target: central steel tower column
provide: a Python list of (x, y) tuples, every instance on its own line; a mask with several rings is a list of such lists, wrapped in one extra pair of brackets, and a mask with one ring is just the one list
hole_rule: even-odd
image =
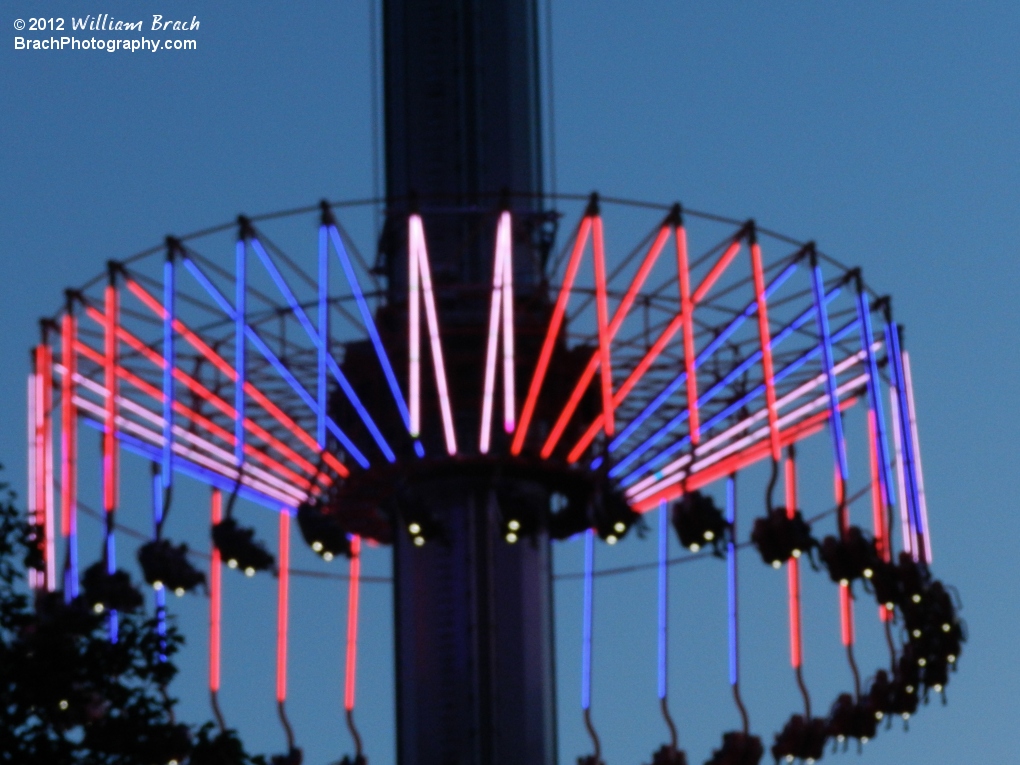
[[(395, 518), (394, 553), (398, 751), (399, 765), (552, 765), (556, 761), (550, 547), (544, 528), (513, 545), (504, 541), (506, 518), (520, 508), (547, 508), (549, 495), (539, 482), (507, 477), (478, 457), (479, 379), (490, 287), (496, 214), (507, 205), (515, 218), (514, 285), (542, 311), (541, 248), (535, 246), (542, 225), (537, 0), (383, 0), (385, 139), (387, 219), (379, 263), (388, 280), (390, 319), (406, 316), (406, 222), (409, 211), (422, 212), (438, 297), (459, 447), (459, 458), (446, 461), (443, 440), (425, 442), (423, 469), (403, 487)], [(411, 517), (427, 517), (438, 531), (425, 545), (416, 547), (406, 529)], [(441, 433), (441, 427), (429, 428), (429, 413), (423, 410), (424, 432)]]

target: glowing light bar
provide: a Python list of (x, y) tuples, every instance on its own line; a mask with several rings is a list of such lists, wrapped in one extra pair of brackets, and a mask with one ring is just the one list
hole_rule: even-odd
[(421, 434), (421, 372), (420, 291), (420, 269), (417, 262), (419, 256), (413, 232), (415, 228), (410, 224), (409, 229), (408, 264), (409, 375), (410, 436), (417, 440)]
[(901, 476), (906, 493), (908, 514), (910, 522), (912, 552), (915, 560), (920, 560), (923, 553), (923, 542), (918, 538), (922, 533), (909, 416), (909, 408), (906, 396), (906, 385), (902, 362), (902, 356), (900, 345), (899, 328), (890, 322), (886, 326), (886, 334), (888, 341), (888, 355), (897, 402), (895, 410), (899, 417), (900, 446), (902, 454), (903, 468)]
[(173, 324), (176, 312), (175, 271), (175, 262), (171, 251), (164, 263), (164, 305), (165, 309), (163, 317), (163, 373), (162, 377), (163, 393), (164, 446), (161, 466), (162, 488), (168, 488), (172, 479), (172, 466), (173, 452), (171, 447), (174, 418), (174, 405), (175, 395), (173, 371), (176, 367)]
[(72, 402), (75, 392), (73, 376), (76, 370), (76, 359), (74, 351), (74, 345), (76, 334), (76, 321), (74, 315), (69, 312), (62, 317), (61, 330), (62, 336), (61, 345), (62, 365), (71, 372), (64, 375), (61, 384), (61, 534), (69, 537), (72, 532), (72, 516), (76, 512), (77, 468), (77, 432), (76, 413)]
[(513, 390), (509, 390), (509, 399), (505, 398), (507, 381), (513, 379), (512, 356), (512, 347), (509, 355), (511, 367), (507, 368), (507, 330), (512, 331), (512, 316), (507, 322), (507, 306), (512, 311), (512, 293), (506, 294), (504, 283), (510, 270), (505, 264), (511, 253), (510, 224), (510, 213), (504, 212), (500, 217), (497, 230), (493, 272), (493, 282), (486, 349), (486, 355), (479, 451), (486, 455), (490, 449), (492, 414), (496, 372), (498, 337), (502, 318), (504, 338), (504, 423), (509, 426), (507, 433), (513, 430)]
[[(28, 415), (27, 450), (26, 460), (28, 471), (27, 481), (28, 493), (28, 513), (33, 523), (37, 523), (40, 478), (37, 463), (37, 416), (36, 403), (37, 382), (33, 364), (33, 371), (27, 376), (27, 411)], [(36, 589), (40, 586), (39, 578), (41, 573), (34, 569), (29, 569), (29, 584), (31, 588)]]
[[(624, 429), (617, 437), (610, 442), (608, 450), (610, 454), (623, 445), (651, 415), (655, 413), (686, 381), (686, 372), (682, 372), (662, 390)], [(695, 367), (700, 366), (718, 350), (757, 309), (757, 301), (752, 301), (741, 315), (737, 317), (711, 342), (696, 356)], [(610, 471), (610, 475), (615, 477), (625, 470), (627, 465), (631, 464), (645, 451), (652, 446), (664, 432), (660, 430), (657, 434), (647, 439)], [(773, 280), (766, 291), (766, 296), (770, 295), (782, 285), (796, 270), (796, 264), (791, 264)], [(799, 317), (788, 329), (791, 334), (812, 316), (810, 309), (805, 316)], [(789, 335), (782, 332), (773, 339), (773, 348)], [(700, 403), (704, 403), (710, 398), (708, 394), (700, 398)], [(677, 419), (676, 424), (682, 421)]]
[(764, 380), (773, 460), (778, 462), (781, 456), (778, 435), (775, 386), (774, 381), (770, 328), (768, 318), (761, 250), (757, 240), (752, 237), (750, 248), (751, 253), (753, 277), (756, 298)]
[[(253, 238), (250, 243), (295, 316), (317, 349), (326, 349), (320, 355), (365, 426), (388, 461), (395, 462), (395, 456), (384, 437), (337, 363), (328, 352), (326, 335), (319, 335), (282, 275), (258, 239)], [(321, 415), (324, 426), (334, 433), (363, 467), (369, 467), (369, 462), (364, 456), (358, 457), (361, 453), (340, 430), (322, 409), (317, 401), (308, 396), (306, 402), (316, 412), (317, 418)], [(295, 378), (292, 387), (300, 387)], [(249, 325), (246, 329), (250, 332), (255, 332)], [(261, 347), (261, 340), (257, 345)]]
[(894, 503), (892, 493), (892, 476), (887, 441), (884, 410), (881, 397), (880, 380), (876, 356), (874, 351), (875, 343), (871, 320), (871, 313), (863, 286), (859, 284), (857, 296), (857, 312), (860, 323), (861, 345), (866, 351), (869, 376), (868, 392), (870, 405), (875, 417), (875, 433), (873, 439), (877, 448), (878, 476), (881, 484), (882, 496), (885, 507), (892, 507)]
[(117, 381), (116, 371), (118, 363), (117, 356), (118, 296), (116, 288), (112, 283), (106, 286), (105, 297), (104, 370), (104, 385), (110, 393), (106, 401), (106, 431), (103, 441), (103, 486), (104, 508), (107, 514), (112, 513), (117, 504), (117, 478), (116, 411)]
[(720, 258), (699, 285), (692, 297), (692, 302), (696, 304), (700, 303), (740, 250), (740, 240), (739, 236), (729, 245)]
[[(152, 503), (154, 539), (158, 540), (160, 536), (160, 530), (164, 516), (164, 485), (162, 477), (153, 462), (154, 472), (151, 479), (151, 499)], [(166, 652), (166, 591), (164, 587), (154, 588), (154, 594), (156, 621), (156, 630), (160, 640), (160, 660), (164, 662), (167, 660)]]
[(336, 226), (331, 224), (329, 232), (334, 248), (343, 268), (349, 285), (355, 297), (363, 322), (372, 342), (391, 391), (405, 425), (410, 431), (410, 418), (408, 409), (388, 356), (377, 329), (372, 312), (366, 300), (359, 282)]
[[(235, 456), (239, 465), (244, 463), (244, 454), (243, 445), (245, 440), (244, 423), (246, 412), (247, 362), (246, 326), (247, 306), (247, 244), (243, 238), (239, 238), (235, 245), (235, 307), (233, 311), (224, 311), (235, 320), (234, 368), (221, 369), (234, 383), (235, 401), (234, 406), (235, 414)], [(194, 274), (198, 269), (193, 264), (189, 269)], [(186, 265), (192, 262), (188, 259)]]
[(897, 399), (898, 395), (894, 387), (889, 389), (894, 448), (895, 464), (897, 476), (897, 496), (900, 512), (902, 545), (905, 551), (917, 560), (906, 495), (906, 483), (902, 445), (902, 435), (900, 429), (900, 417)]
[[(221, 659), (221, 647), (222, 569), (221, 554), (215, 544), (210, 544), (210, 601), (209, 684), (211, 692), (215, 693), (220, 689)], [(211, 524), (214, 526), (222, 521), (222, 495), (219, 489), (213, 488), (211, 494)]]
[(891, 551), (888, 544), (888, 531), (886, 527), (884, 495), (876, 445), (877, 436), (876, 429), (876, 419), (874, 409), (869, 408), (868, 415), (869, 459), (869, 466), (871, 477), (871, 485), (873, 528), (877, 552), (882, 559), (888, 562), (891, 556)]
[[(634, 303), (638, 293), (654, 266), (668, 238), (670, 228), (662, 226), (618, 306), (608, 327), (607, 334), (610, 341), (614, 338)], [(541, 451), (541, 456), (545, 458), (551, 455), (600, 365), (601, 351), (597, 350), (590, 358), (588, 363), (551, 431)], [(600, 415), (568, 456), (568, 462), (574, 462), (602, 428), (604, 416)], [(653, 347), (665, 347), (675, 330), (667, 328)], [(618, 405), (625, 399), (627, 382), (613, 397), (614, 407)], [(658, 354), (647, 353), (648, 366)], [(641, 375), (631, 375), (635, 382)]]
[(658, 571), (658, 694), (660, 699), (666, 699), (668, 686), (668, 560), (669, 516), (668, 503), (661, 500), (659, 504)]
[[(818, 331), (821, 343), (823, 368), (827, 376), (827, 386), (829, 394), (831, 419), (830, 423), (835, 459), (844, 488), (849, 477), (842, 423), (838, 407), (837, 383), (834, 371), (833, 348), (824, 293), (824, 284), (820, 265), (814, 264), (812, 270), (812, 282)], [(845, 518), (841, 518), (841, 529), (845, 524)], [(845, 515), (845, 508), (841, 508), (840, 515)]]
[(607, 302), (604, 243), (602, 220), (597, 214), (593, 221), (593, 241), (596, 296), (596, 307), (599, 349), (599, 362), (601, 374), (601, 393), (603, 408), (603, 428), (607, 436), (612, 436), (615, 431), (615, 424), (611, 356), (611, 338), (606, 330), (609, 322)]
[[(787, 561), (789, 604), (790, 636), (791, 666), (795, 669), (802, 667), (801, 608), (799, 566), (799, 558), (793, 557)], [(797, 509), (796, 465), (791, 447), (785, 462), (785, 485), (787, 518), (793, 519)]]
[(921, 523), (920, 528), (925, 551), (925, 562), (931, 564), (932, 560), (931, 544), (925, 494), (918, 433), (909, 355), (906, 351), (902, 351), (902, 358), (907, 406), (907, 411), (911, 432), (911, 443), (913, 451), (914, 467)]
[[(415, 308), (411, 314), (413, 324), (418, 324), (417, 297), (418, 276), (420, 276), (421, 290), (428, 328), (431, 352), (447, 451), (450, 456), (457, 454), (456, 437), (443, 358), (439, 328), (428, 255), (422, 221), (420, 215), (412, 214), (409, 220), (409, 260), (418, 275), (414, 277), (415, 295), (410, 296), (414, 299)], [(412, 390), (412, 435), (417, 436), (420, 429), (420, 401), (415, 405), (414, 401), (416, 397), (420, 399), (420, 380), (417, 395)], [(417, 427), (415, 427), (415, 406), (418, 413)], [(420, 326), (412, 326), (412, 330), (420, 331)], [(412, 333), (412, 344), (417, 336), (417, 333)], [(412, 357), (412, 372), (416, 366)], [(417, 362), (420, 368), (420, 357)]]
[(349, 584), (345, 673), (345, 709), (348, 713), (353, 711), (355, 703), (357, 646), (361, 560), (361, 537), (357, 535), (351, 535), (351, 554), (349, 574)]
[(848, 584), (840, 584), (841, 636), (842, 642), (844, 646), (849, 648), (854, 644), (855, 640), (853, 605), (853, 599)]
[(288, 611), (289, 567), (290, 543), (290, 511), (285, 507), (280, 509), (279, 516), (279, 555), (278, 580), (277, 659), (276, 696), (278, 702), (282, 703), (286, 700), (287, 677), (287, 645)]
[(503, 359), (504, 377), (503, 381), (504, 403), (504, 432), (508, 434), (513, 432), (516, 424), (516, 382), (514, 316), (512, 223), (509, 212), (501, 215), (501, 224), (505, 231), (505, 255), (503, 259), (502, 302), (503, 336)]
[(730, 474), (726, 484), (726, 517), (730, 527), (730, 532), (727, 541), (727, 575), (728, 611), (729, 663), (729, 678), (731, 686), (737, 686), (739, 679), (739, 659), (737, 558), (735, 545), (736, 527), (736, 500), (735, 477)]
[(39, 348), (40, 357), (43, 367), (37, 376), (40, 386), (40, 394), (37, 400), (41, 402), (41, 425), (40, 442), (42, 450), (41, 457), (44, 501), (42, 509), (43, 515), (42, 522), (44, 538), (46, 589), (51, 592), (56, 589), (56, 545), (55, 498), (53, 455), (53, 377), (53, 351), (48, 341)]
[[(249, 381), (244, 381), (243, 391), (307, 447), (318, 456), (319, 452), (315, 439), (301, 428)], [(241, 376), (219, 355), (178, 319), (174, 323), (174, 328), (181, 336), (238, 387)], [(246, 326), (246, 336), (314, 412), (316, 408), (314, 400), (258, 336), (250, 326)], [(135, 281), (130, 279), (125, 283), (129, 290), (159, 316), (163, 315), (163, 307)], [(230, 319), (236, 319), (237, 315), (214, 285), (203, 274), (199, 281), (223, 309)], [(331, 452), (325, 452), (321, 455), (327, 465), (343, 478), (349, 476), (349, 471)], [(202, 272), (188, 259), (185, 264), (192, 263), (188, 270), (197, 275)], [(236, 413), (230, 416), (240, 419)], [(243, 433), (239, 442), (243, 443)], [(355, 447), (352, 456), (357, 452)]]
[(681, 314), (683, 321), (684, 358), (686, 381), (687, 403), (689, 412), (691, 443), (697, 446), (700, 442), (700, 417), (698, 405), (698, 387), (697, 383), (693, 313), (694, 304), (691, 298), (691, 291), (686, 230), (682, 224), (675, 229), (677, 264), (681, 306)]
[(594, 530), (589, 528), (585, 533), (584, 591), (583, 610), (582, 659), (582, 676), (581, 703), (582, 709), (586, 711), (590, 709), (591, 701), (592, 638), (593, 626), (593, 580), (594, 558)]
[(329, 282), (328, 255), (328, 243), (326, 225), (320, 225), (318, 239), (318, 292), (317, 313), (319, 341), (317, 347), (317, 406), (316, 439), (321, 450), (326, 448), (326, 414), (328, 405), (327, 396), (327, 366), (326, 361), (329, 351), (328, 292)]
[(582, 219), (572, 252), (567, 265), (564, 277), (536, 365), (511, 447), (511, 453), (516, 456), (521, 452), (551, 358), (556, 339), (560, 331), (572, 287), (577, 274), (582, 254), (592, 227), (592, 216), (586, 215)]

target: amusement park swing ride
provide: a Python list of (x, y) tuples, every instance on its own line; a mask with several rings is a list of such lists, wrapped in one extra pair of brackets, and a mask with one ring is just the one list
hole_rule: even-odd
[[(536, 174), (478, 163), (470, 190), (428, 176), (416, 153), (443, 155), (437, 132), (407, 117), (420, 94), (412, 81), (443, 68), (407, 40), (411, 4), (391, 1), (385, 5), (388, 188), (385, 200), (331, 203), (251, 218), (167, 241), (130, 259), (109, 261), (104, 274), (67, 293), (62, 310), (43, 320), (28, 382), (29, 508), (41, 552), (29, 583), (107, 615), (112, 641), (120, 612), (144, 606), (116, 549), (119, 510), (140, 500), (120, 496), (122, 453), (150, 463), (153, 536), (137, 556), (159, 623), (165, 624), (168, 593), (209, 592), (208, 688), (218, 723), (223, 576), (273, 574), (277, 579), (276, 700), (288, 747), (276, 762), (296, 765), (302, 758), (286, 710), (292, 528), (323, 561), (345, 562), (349, 574), (344, 707), (355, 750), (344, 762), (364, 763), (372, 742), (362, 742), (355, 720), (361, 566), (364, 545), (392, 545), (394, 561), (398, 754), (399, 763), (555, 763), (550, 544), (579, 536), (584, 545), (581, 714), (593, 746), (583, 765), (602, 763), (601, 742), (592, 715), (594, 558), (643, 523), (657, 534), (657, 689), (668, 739), (651, 754), (652, 765), (684, 764), (683, 720), (674, 720), (668, 701), (670, 536), (692, 553), (725, 561), (730, 683), (742, 725), (724, 734), (708, 765), (758, 763), (767, 750), (776, 761), (816, 762), (831, 744), (875, 737), (883, 720), (908, 717), (949, 682), (966, 636), (954, 597), (931, 573), (932, 552), (909, 356), (888, 299), (869, 290), (859, 270), (845, 268), (816, 247), (740, 221), (665, 204), (543, 193)], [(787, 573), (790, 666), (804, 702), (769, 742), (752, 733), (741, 690), (738, 552)], [(819, 567), (831, 581), (854, 684), (825, 710), (813, 704), (803, 675), (801, 577)], [(99, 431), (105, 540), (99, 560), (78, 564), (78, 453), (83, 428)], [(163, 529), (179, 476), (208, 485), (209, 564), (206, 572)], [(802, 451), (822, 444), (831, 463), (836, 525), (827, 536), (797, 497)], [(888, 664), (869, 677), (858, 668), (854, 651), (860, 598), (870, 598), (889, 649)], [(365, 263), (343, 223), (360, 210), (381, 208), (386, 216), (374, 264)], [(850, 522), (849, 466), (855, 451), (868, 467), (869, 522)], [(235, 508), (238, 497), (279, 513), (277, 544), (259, 540)], [(761, 517), (737, 498), (740, 475), (758, 464), (771, 470)], [(527, 134), (537, 123), (492, 107), (481, 115)], [(305, 242), (283, 248), (272, 233), (282, 223), (305, 233)], [(845, 432), (844, 420), (859, 411), (868, 423), (863, 439)], [(500, 93), (522, 87), (534, 102), (536, 83), (488, 83)], [(450, 2), (484, 34), (494, 34), (486, 19)], [(472, 55), (498, 57), (511, 70), (514, 56), (493, 45)], [(526, 0), (493, 4), (529, 13), (535, 6)], [(499, 656), (523, 657), (510, 668)]]

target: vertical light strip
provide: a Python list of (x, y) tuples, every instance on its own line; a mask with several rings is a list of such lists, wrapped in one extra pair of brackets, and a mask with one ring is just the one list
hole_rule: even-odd
[[(221, 645), (221, 610), (222, 588), (222, 572), (221, 555), (216, 545), (212, 543), (210, 561), (210, 595), (209, 682), (210, 690), (215, 694), (220, 689)], [(211, 522), (214, 526), (222, 521), (222, 495), (220, 489), (214, 488), (211, 492)]]
[(326, 447), (326, 417), (328, 404), (327, 398), (326, 358), (329, 351), (328, 299), (328, 245), (326, 225), (319, 226), (318, 248), (318, 331), (319, 339), (317, 357), (317, 401), (318, 407), (317, 416), (316, 439), (321, 450)]
[(175, 393), (173, 372), (176, 366), (174, 334), (174, 320), (176, 316), (175, 281), (176, 281), (174, 252), (171, 248), (168, 252), (164, 265), (163, 360), (162, 380), (163, 394), (163, 449), (161, 466), (162, 488), (166, 489), (172, 481), (173, 461), (173, 437)]
[(62, 379), (61, 408), (62, 423), (61, 428), (61, 518), (62, 532), (67, 538), (67, 548), (68, 562), (64, 584), (65, 600), (69, 601), (78, 596), (77, 531), (77, 452), (78, 448), (77, 411), (74, 404), (75, 388), (74, 378), (77, 373), (77, 357), (75, 351), (77, 332), (76, 319), (69, 304), (62, 320), (62, 361), (65, 371)]
[(751, 229), (750, 246), (755, 293), (756, 297), (760, 344), (762, 352), (762, 361), (772, 456), (774, 461), (779, 462), (781, 458), (777, 420), (776, 399), (771, 342), (771, 333), (768, 318), (761, 250), (753, 229)]
[(419, 287), (420, 271), (418, 263), (419, 256), (418, 235), (415, 223), (416, 216), (411, 216), (409, 220), (408, 243), (408, 306), (409, 328), (409, 383), (410, 435), (417, 440), (421, 434), (421, 400), (420, 315), (420, 302)]
[(44, 536), (45, 572), (45, 586), (50, 593), (56, 589), (56, 526), (55, 522), (53, 449), (52, 392), (53, 355), (47, 332), (46, 342), (40, 347), (41, 367), (38, 377), (40, 388), (39, 399), (41, 403), (40, 412), (41, 431), (40, 435), (43, 488), (42, 525)]
[[(857, 296), (857, 311), (860, 324), (861, 344), (866, 354), (868, 375), (868, 390), (870, 407), (875, 414), (875, 436), (879, 471), (878, 472), (885, 508), (891, 508), (894, 503), (892, 493), (892, 479), (886, 431), (884, 410), (881, 395), (881, 386), (875, 350), (875, 342), (871, 319), (871, 314), (863, 284), (859, 282)], [(886, 347), (888, 354), (888, 341)]]
[[(36, 403), (37, 377), (35, 373), (35, 353), (32, 357), (33, 371), (27, 377), (27, 409), (28, 431), (27, 436), (28, 498), (28, 514), (32, 523), (38, 523), (38, 496), (41, 479), (37, 467), (37, 418)], [(38, 588), (41, 572), (34, 569), (29, 569), (29, 586), (34, 589)]]
[(347, 637), (345, 671), (345, 710), (349, 712), (353, 711), (355, 704), (357, 650), (361, 561), (361, 537), (357, 535), (351, 535), (351, 555), (349, 573), (349, 583), (347, 629)]
[[(115, 276), (111, 270), (110, 281), (105, 290), (104, 365), (104, 382), (107, 393), (105, 412), (103, 449), (103, 494), (106, 519), (105, 542), (105, 553), (107, 573), (111, 575), (116, 572), (116, 554), (113, 515), (118, 502), (118, 449), (116, 419), (116, 403), (118, 395), (117, 374), (118, 359), (117, 331), (119, 320), (119, 297), (114, 280)], [(118, 638), (117, 610), (109, 609), (108, 624), (111, 642), (116, 643)]]
[[(155, 469), (156, 463), (153, 463), (154, 471), (150, 481), (153, 519), (153, 538), (159, 540), (159, 532), (164, 516), (164, 482), (160, 470)], [(165, 662), (167, 658), (165, 653), (166, 647), (165, 637), (166, 633), (166, 586), (154, 587), (155, 612), (157, 625), (157, 633), (160, 638), (160, 660)]]
[[(843, 435), (843, 418), (839, 414), (839, 398), (836, 392), (835, 374), (832, 369), (832, 339), (829, 333), (828, 310), (825, 305), (824, 286), (822, 279), (822, 268), (814, 262), (811, 272), (815, 301), (815, 315), (818, 325), (818, 337), (821, 343), (822, 355), (822, 369), (825, 373), (825, 384), (829, 398), (829, 429), (832, 434), (832, 447), (839, 476), (845, 487), (850, 476), (847, 464), (847, 457)], [(846, 518), (840, 518), (840, 529), (845, 533)], [(840, 516), (845, 509), (840, 508)]]
[(913, 461), (921, 523), (920, 527), (925, 551), (925, 563), (932, 564), (932, 554), (922, 467), (914, 399), (909, 353), (905, 349), (902, 353), (902, 357), (908, 416), (911, 433), (911, 443), (913, 451)]
[(583, 615), (582, 654), (582, 674), (581, 705), (583, 710), (590, 710), (591, 700), (592, 641), (593, 625), (593, 577), (594, 555), (594, 530), (590, 528), (585, 533)]
[(410, 418), (407, 406), (389, 358), (381, 339), (372, 314), (336, 226), (330, 224), (329, 233), (337, 256), (340, 261), (362, 317), (363, 323), (371, 339), (381, 366), (406, 428), (410, 429)]
[(660, 699), (666, 699), (668, 686), (668, 552), (669, 530), (669, 507), (667, 501), (660, 501), (659, 506), (658, 569), (658, 695)]
[(503, 218), (502, 216), (497, 230), (493, 269), (493, 279), (486, 349), (480, 434), (479, 439), (479, 451), (483, 454), (487, 454), (490, 447), (493, 404), (497, 359), (497, 350), (503, 292), (503, 281), (505, 274), (503, 262), (506, 256), (506, 247), (504, 243), (504, 233)]
[(504, 246), (502, 292), (503, 346), (503, 356), (504, 378), (503, 382), (504, 402), (504, 431), (509, 434), (514, 431), (516, 420), (516, 406), (514, 313), (512, 220), (509, 212), (504, 212), (500, 219), (500, 231), (503, 235)]
[(247, 274), (246, 241), (242, 235), (237, 241), (235, 247), (235, 299), (234, 310), (235, 324), (234, 385), (235, 399), (234, 406), (236, 414), (235, 425), (235, 456), (238, 466), (244, 465), (244, 457), (246, 402), (245, 393), (246, 379), (246, 336)]
[(727, 478), (726, 489), (726, 515), (730, 528), (727, 544), (729, 655), (729, 677), (731, 686), (736, 686), (739, 681), (738, 590), (737, 579), (737, 558), (735, 546), (736, 526), (736, 500), (735, 477), (731, 475)]
[(911, 543), (915, 560), (920, 560), (923, 553), (922, 543), (917, 537), (922, 534), (917, 486), (915, 479), (915, 471), (909, 415), (900, 341), (900, 328), (891, 322), (887, 322), (888, 352), (897, 398), (897, 408), (901, 440), (900, 444), (903, 461), (903, 473), (912, 537)]
[(609, 319), (608, 314), (604, 243), (602, 220), (600, 215), (595, 215), (593, 223), (593, 240), (596, 295), (596, 307), (599, 347), (601, 380), (601, 389), (603, 409), (603, 428), (607, 436), (613, 436), (615, 432), (615, 415), (611, 359), (611, 337), (608, 330)]
[(898, 400), (898, 394), (894, 386), (890, 386), (889, 392), (893, 435), (895, 464), (897, 479), (897, 496), (900, 513), (902, 545), (905, 551), (917, 560), (906, 494), (906, 485)]
[(564, 317), (571, 290), (579, 268), (580, 260), (592, 226), (592, 217), (586, 214), (582, 220), (566, 270), (531, 381), (511, 447), (511, 452), (514, 456), (519, 455), (523, 448), (524, 443), (553, 351)]
[(681, 221), (674, 230), (677, 255), (677, 264), (683, 327), (684, 357), (686, 380), (686, 388), (689, 417), (689, 430), (692, 444), (696, 446), (700, 443), (700, 415), (698, 405), (698, 387), (697, 383), (693, 315), (693, 303), (691, 299), (691, 291), (686, 230)]
[(844, 646), (849, 647), (853, 645), (855, 640), (853, 604), (853, 599), (850, 590), (849, 584), (840, 584), (841, 626), (841, 637)]
[(450, 456), (457, 454), (456, 437), (442, 350), (441, 341), (425, 236), (421, 218), (416, 214), (411, 216), (410, 223), (412, 235), (412, 245), (418, 252), (416, 259), (421, 279), (421, 288), (429, 334), (431, 351), (447, 451)]
[[(877, 446), (877, 433), (875, 411), (869, 407), (868, 414), (869, 464), (871, 475), (871, 488), (873, 519), (873, 531), (875, 539), (876, 550), (880, 559), (886, 562), (891, 561), (891, 547), (888, 529), (886, 523), (886, 507), (884, 501), (885, 492), (882, 483)], [(879, 604), (879, 614), (882, 622), (891, 621), (893, 614), (884, 604)]]
[[(799, 562), (798, 557), (791, 557), (787, 562), (790, 632), (791, 665), (795, 669), (802, 667), (802, 628)], [(785, 496), (787, 519), (793, 519), (797, 510), (797, 489), (796, 466), (791, 445), (785, 463)]]
[(278, 586), (277, 657), (276, 697), (278, 702), (282, 702), (286, 700), (287, 678), (287, 645), (288, 613), (290, 513), (288, 508), (283, 507), (279, 512), (279, 563)]

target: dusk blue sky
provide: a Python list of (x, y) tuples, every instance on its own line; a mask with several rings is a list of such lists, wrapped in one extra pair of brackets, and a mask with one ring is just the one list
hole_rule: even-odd
[[(744, 219), (818, 245), (844, 263), (861, 267), (871, 288), (891, 295), (911, 353), (937, 576), (959, 588), (970, 637), (944, 706), (936, 699), (903, 730), (899, 722), (866, 746), (861, 763), (1014, 762), (1018, 668), (1018, 484), (1020, 271), (1016, 227), (1020, 188), (1020, 6), (1004, 1), (940, 2), (644, 2), (553, 0), (556, 171), (559, 190), (672, 202)], [(184, 233), (248, 214), (373, 195), (369, 0), (294, 3), (185, 0), (7, 0), (0, 15), (0, 359), (0, 459), (19, 494), (24, 490), (24, 381), (39, 316), (55, 313), (66, 287), (84, 283), (114, 260), (158, 244), (167, 233)], [(666, 737), (654, 696), (654, 576), (643, 574), (599, 580), (594, 713), (609, 765), (645, 762)], [(705, 761), (722, 731), (739, 725), (726, 682), (723, 568), (708, 560), (674, 570), (675, 635), (672, 690), (682, 741), (693, 763)], [(325, 765), (351, 748), (341, 717), (344, 585), (332, 580), (294, 580), (291, 716), (308, 764)], [(274, 588), (268, 576), (248, 583), (228, 577), (223, 712), (255, 751), (281, 752), (284, 744), (273, 706)], [(768, 740), (800, 701), (786, 659), (782, 578), (747, 555), (744, 671), (753, 729)], [(15, 52), (14, 19), (108, 13), (118, 18), (199, 17), (198, 51), (165, 53)], [(394, 761), (390, 611), (387, 584), (365, 585), (359, 715), (371, 763)], [(557, 583), (560, 763), (589, 751), (578, 708), (579, 585)], [(834, 590), (817, 581), (819, 615), (808, 629), (806, 675), (820, 710), (849, 685), (849, 673), (839, 651)], [(204, 598), (173, 602), (189, 641), (176, 685), (182, 719), (206, 720)], [(176, 508), (174, 535), (204, 546), (204, 495), (196, 491), (193, 518), (185, 502)], [(654, 542), (627, 541), (599, 564), (654, 560)], [(557, 550), (556, 571), (578, 571), (581, 545), (573, 541)], [(83, 557), (99, 551), (94, 522), (83, 517)], [(387, 552), (373, 549), (365, 560), (370, 573), (386, 574)], [(295, 564), (333, 572), (304, 549), (295, 549)], [(124, 521), (146, 529), (144, 493)], [(858, 617), (874, 632), (873, 615), (861, 605)], [(249, 511), (272, 534), (268, 513)]]

